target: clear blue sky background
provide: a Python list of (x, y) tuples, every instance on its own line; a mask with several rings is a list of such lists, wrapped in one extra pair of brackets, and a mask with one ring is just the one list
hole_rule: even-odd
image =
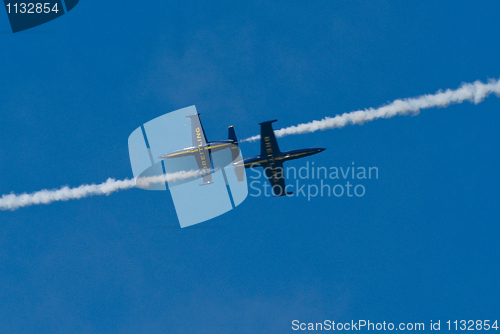
[[(235, 210), (192, 228), (179, 229), (170, 194), (134, 189), (104, 196), (0, 212), (0, 333), (289, 333), (294, 319), (306, 322), (365, 320), (400, 323), (463, 319), (498, 319), (500, 294), (499, 157), (500, 100), (493, 96), (477, 106), (469, 103), (422, 111), (420, 115), (378, 120), (364, 125), (282, 138), (280, 148), (326, 147), (326, 152), (288, 164), (298, 168), (313, 160), (316, 166), (377, 166), (380, 179), (364, 181), (365, 197), (281, 198), (250, 197)], [(0, 101), (0, 194), (18, 193), (132, 177), (126, 138), (141, 124), (170, 111), (192, 105), (201, 113), (208, 138), (213, 140), (226, 138), (228, 125), (234, 125), (239, 139), (258, 134), (258, 122), (277, 118), (276, 128), (370, 107), (377, 107), (392, 100), (458, 87), (461, 83), (500, 77), (499, 1), (317, 1), (309, 3), (295, 1), (205, 2), (187, 1), (107, 2), (82, 0), (69, 14), (26, 32), (11, 34), (6, 13), (0, 13), (1, 60)], [(241, 144), (245, 157), (259, 154), (259, 143)]]

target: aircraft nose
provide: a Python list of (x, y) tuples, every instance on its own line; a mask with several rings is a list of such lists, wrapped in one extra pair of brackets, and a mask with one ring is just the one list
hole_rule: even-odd
[(318, 152), (321, 152), (325, 150), (325, 148), (320, 148), (319, 147)]

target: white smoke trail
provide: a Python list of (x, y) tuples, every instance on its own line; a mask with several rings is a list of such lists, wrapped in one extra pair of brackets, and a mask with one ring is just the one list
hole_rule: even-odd
[(43, 190), (31, 193), (15, 194), (3, 195), (0, 199), (0, 210), (16, 210), (22, 207), (43, 204), (49, 204), (56, 201), (66, 201), (74, 199), (78, 199), (98, 195), (109, 195), (116, 191), (129, 189), (138, 186), (147, 188), (150, 184), (167, 182), (176, 180), (199, 177), (202, 173), (206, 173), (205, 171), (195, 170), (189, 171), (182, 171), (174, 173), (148, 177), (143, 177), (135, 179), (116, 180), (110, 177), (106, 182), (100, 184), (82, 185), (75, 188), (70, 188), (66, 186), (59, 189), (51, 190)]
[[(493, 93), (500, 97), (500, 81), (492, 79), (486, 84), (479, 81), (472, 83), (465, 83), (455, 90), (438, 91), (437, 93), (420, 96), (415, 98), (399, 99), (389, 104), (376, 109), (372, 108), (346, 113), (332, 117), (326, 117), (319, 121), (314, 121), (284, 128), (275, 131), (277, 138), (289, 135), (306, 133), (335, 128), (340, 128), (350, 124), (359, 124), (381, 118), (388, 118), (399, 115), (416, 114), (422, 109), (437, 107), (446, 107), (451, 104), (456, 104), (468, 101), (477, 104)], [(41, 204), (49, 204), (55, 201), (64, 201), (98, 195), (108, 195), (117, 191), (133, 188), (137, 186), (146, 187), (150, 184), (202, 176), (202, 171), (183, 171), (175, 173), (136, 179), (115, 180), (111, 178), (100, 184), (83, 185), (75, 188), (70, 188), (66, 186), (56, 190), (43, 190), (32, 193), (2, 195), (0, 199), (0, 210), (16, 210), (22, 207)], [(243, 140), (241, 142), (258, 140), (261, 136), (257, 135)]]
[[(479, 80), (473, 83), (463, 83), (458, 89), (454, 90), (439, 91), (434, 94), (423, 95), (415, 98), (398, 99), (389, 104), (376, 109), (372, 108), (346, 113), (333, 117), (326, 117), (323, 119), (284, 128), (275, 131), (276, 137), (314, 132), (320, 130), (339, 128), (352, 124), (362, 124), (366, 122), (381, 118), (390, 118), (397, 115), (418, 114), (421, 109), (426, 109), (436, 107), (446, 107), (451, 104), (458, 104), (467, 100), (475, 104), (482, 102), (488, 96), (494, 92), (500, 98), (500, 81), (491, 78), (486, 85)], [(259, 140), (261, 135), (256, 135), (243, 140), (242, 142)]]

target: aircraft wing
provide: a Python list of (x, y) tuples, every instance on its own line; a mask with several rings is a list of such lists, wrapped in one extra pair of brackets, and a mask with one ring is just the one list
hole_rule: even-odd
[(283, 164), (280, 162), (276, 162), (271, 166), (270, 164), (263, 166), (264, 170), (273, 190), (274, 196), (277, 197), (288, 195), (293, 193), (291, 192), (286, 192), (286, 189), (284, 175)]
[(203, 149), (205, 148), (200, 147), (198, 151), (198, 152), (195, 153), (195, 158), (199, 169), (205, 171), (206, 169), (207, 173), (208, 174), (202, 174), (202, 177), (203, 183), (199, 185), (207, 185), (212, 183), (212, 171), (211, 173), (212, 166), (211, 155), (208, 150)]
[(207, 142), (208, 142), (202, 125), (199, 116), (201, 114), (193, 114), (195, 115), (185, 116), (191, 119), (191, 123), (192, 143), (194, 147), (206, 146)]
[(261, 157), (273, 156), (281, 152), (280, 151), (272, 126), (272, 123), (278, 120), (272, 120), (264, 122), (258, 124), (261, 125)]
[[(211, 154), (209, 150), (204, 150), (208, 142), (200, 119), (199, 114), (193, 114), (195, 115), (185, 116), (191, 119), (191, 127), (192, 143), (195, 148), (198, 148), (198, 152), (195, 153), (195, 156), (198, 167), (201, 170), (208, 170), (212, 169), (212, 163)], [(207, 185), (212, 183), (212, 176), (211, 172), (206, 172), (208, 174), (202, 175), (203, 183), (199, 185)]]

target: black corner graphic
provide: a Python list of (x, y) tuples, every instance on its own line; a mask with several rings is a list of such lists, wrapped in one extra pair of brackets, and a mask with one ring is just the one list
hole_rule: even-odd
[(74, 8), (79, 1), (80, 0), (64, 0), (65, 2), (67, 11), (69, 11)]
[(31, 0), (32, 2), (27, 2), (4, 0), (5, 7), (11, 26), (13, 33), (32, 28), (45, 23), (61, 16), (66, 12), (74, 8), (79, 1), (80, 0), (42, 0), (38, 0), (41, 2), (36, 2), (37, 0)]

